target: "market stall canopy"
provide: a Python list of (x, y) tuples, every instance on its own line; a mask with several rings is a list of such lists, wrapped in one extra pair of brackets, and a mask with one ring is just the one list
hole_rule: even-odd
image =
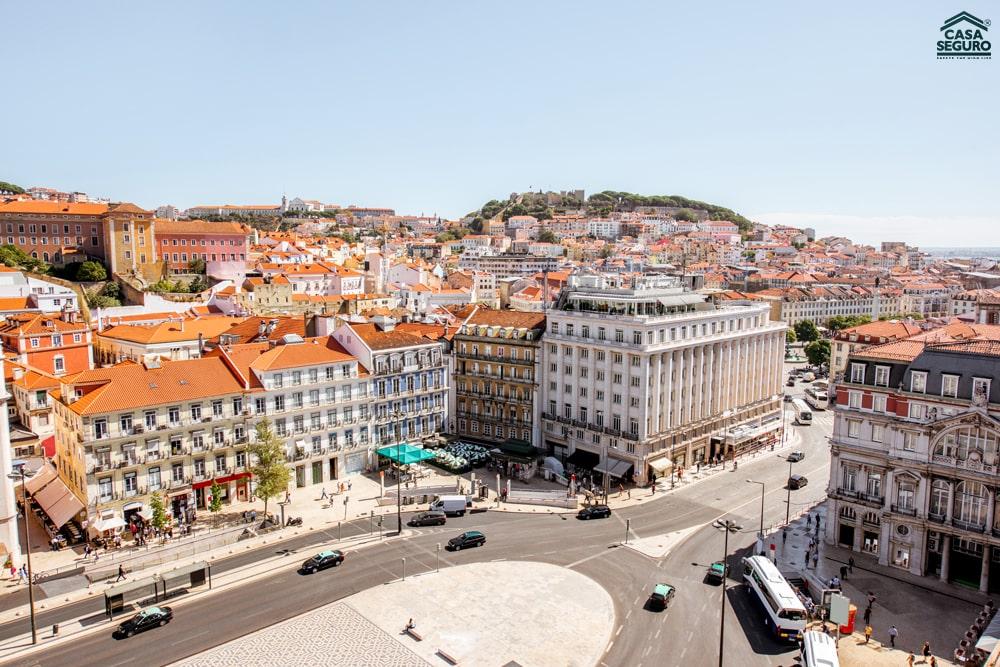
[(115, 516), (110, 518), (97, 520), (93, 525), (96, 530), (100, 532), (124, 528), (126, 524), (123, 518)]
[(557, 459), (557, 458), (549, 456), (544, 459), (543, 467), (556, 473), (556, 474), (563, 475), (565, 471), (562, 463)]
[(648, 462), (650, 466), (658, 475), (662, 475), (667, 471), (671, 469), (673, 465), (672, 461), (666, 457)]
[(594, 470), (608, 475), (612, 477), (620, 478), (624, 477), (632, 466), (630, 462), (618, 459), (608, 458), (606, 462), (596, 465)]
[(394, 462), (401, 465), (416, 463), (434, 458), (434, 454), (420, 447), (408, 444), (386, 446), (378, 449), (377, 454), (389, 459)]
[(79, 512), (84, 509), (84, 505), (68, 488), (58, 477), (53, 466), (44, 466), (25, 486), (33, 499), (46, 514), (58, 530)]

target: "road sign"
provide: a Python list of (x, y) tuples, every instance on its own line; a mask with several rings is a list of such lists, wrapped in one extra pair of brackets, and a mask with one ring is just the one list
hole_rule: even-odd
[(848, 624), (849, 620), (849, 614), (850, 602), (849, 598), (841, 594), (833, 593), (830, 597), (830, 610), (829, 619), (839, 626)]

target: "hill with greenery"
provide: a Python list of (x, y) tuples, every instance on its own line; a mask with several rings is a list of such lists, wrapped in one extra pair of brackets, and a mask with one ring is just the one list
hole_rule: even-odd
[(676, 219), (694, 221), (706, 216), (710, 220), (727, 220), (736, 223), (742, 233), (748, 233), (753, 225), (750, 220), (728, 208), (676, 195), (641, 195), (627, 192), (603, 191), (591, 195), (583, 206), (572, 197), (564, 196), (558, 204), (549, 204), (545, 194), (527, 192), (507, 200), (492, 200), (483, 205), (480, 209), (469, 214), (471, 219), (470, 226), (474, 231), (481, 231), (484, 222), (499, 215), (505, 221), (515, 215), (529, 215), (541, 220), (547, 220), (557, 214), (585, 209), (588, 214), (604, 217), (612, 212), (630, 212), (645, 207), (666, 207), (678, 209), (672, 213)]
[(22, 194), (26, 191), (22, 187), (8, 182), (0, 181), (0, 193), (9, 194)]

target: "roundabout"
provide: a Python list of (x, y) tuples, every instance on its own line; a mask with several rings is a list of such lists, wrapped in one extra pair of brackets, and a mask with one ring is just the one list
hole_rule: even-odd
[[(595, 581), (573, 570), (541, 562), (495, 561), (465, 564), (412, 576), (368, 589), (176, 663), (192, 667), (197, 665), (296, 666), (320, 661), (326, 664), (423, 666), (449, 664), (449, 658), (462, 665), (499, 665), (587, 667), (598, 663), (609, 642), (616, 621), (612, 597)], [(325, 577), (351, 576), (335, 568), (312, 576), (319, 587)], [(403, 632), (410, 618), (414, 623), (413, 634)]]

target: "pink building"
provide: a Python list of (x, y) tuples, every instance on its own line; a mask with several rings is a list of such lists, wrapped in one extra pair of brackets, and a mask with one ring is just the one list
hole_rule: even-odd
[(155, 240), (159, 253), (168, 264), (171, 272), (178, 273), (187, 272), (189, 263), (195, 259), (201, 259), (205, 261), (209, 274), (220, 278), (212, 268), (231, 266), (244, 266), (249, 252), (250, 243), (249, 239), (250, 229), (242, 224), (234, 222), (209, 222), (198, 220), (157, 220), (154, 228)]

